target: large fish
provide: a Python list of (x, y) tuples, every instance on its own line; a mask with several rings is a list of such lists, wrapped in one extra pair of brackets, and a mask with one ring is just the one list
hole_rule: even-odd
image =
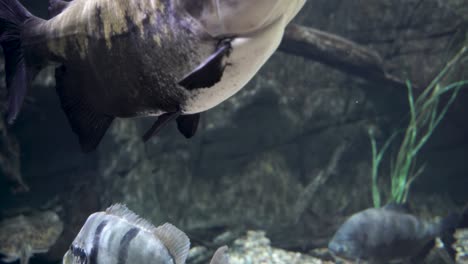
[(256, 73), (278, 47), (286, 26), (302, 8), (306, 0), (95, 0), (74, 0), (70, 2), (50, 0), (50, 12), (56, 16), (47, 21), (31, 15), (17, 0), (0, 0), (0, 40), (6, 59), (6, 81), (9, 94), (9, 104), (7, 120), (11, 123), (17, 117), (29, 84), (39, 69), (52, 62), (62, 65), (56, 69), (56, 84), (61, 103), (73, 130), (78, 135), (83, 151), (90, 151), (95, 149), (115, 117), (159, 116), (154, 125), (143, 137), (147, 140), (169, 121), (176, 119), (180, 132), (187, 137), (192, 137), (196, 131), (200, 113), (217, 105), (239, 91)]
[(372, 263), (387, 263), (391, 261), (404, 260), (408, 260), (412, 258), (424, 257), (428, 251), (432, 248), (434, 239), (439, 236), (445, 235), (454, 231), (459, 225), (463, 219), (459, 214), (453, 214), (439, 221), (432, 222), (423, 220), (411, 214), (406, 206), (392, 203), (382, 208), (370, 208), (355, 214), (345, 221), (335, 234), (328, 246), (331, 253), (338, 257), (359, 261), (366, 260)]
[[(117, 204), (110, 207), (105, 211), (92, 214), (86, 221), (82, 228), (63, 257), (63, 264), (106, 264), (110, 263), (121, 264), (184, 264), (188, 255), (190, 245), (189, 238), (181, 231), (172, 225), (167, 223), (161, 226), (157, 227), (139, 217), (123, 205)], [(224, 246), (218, 249), (211, 260), (211, 264), (228, 264), (229, 262), (225, 252), (228, 248)]]

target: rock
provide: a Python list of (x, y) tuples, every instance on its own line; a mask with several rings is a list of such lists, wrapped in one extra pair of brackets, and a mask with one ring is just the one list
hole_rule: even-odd
[(236, 240), (229, 251), (229, 259), (231, 264), (285, 264), (324, 264), (328, 263), (331, 264), (334, 262), (324, 261), (300, 253), (290, 252), (281, 249), (271, 248), (269, 239), (265, 237), (265, 232), (261, 231), (248, 231), (246, 237)]
[(457, 254), (456, 258), (457, 264), (467, 264), (468, 262), (468, 229), (461, 229), (456, 232), (455, 236), (457, 240), (457, 241), (453, 247), (456, 250)]

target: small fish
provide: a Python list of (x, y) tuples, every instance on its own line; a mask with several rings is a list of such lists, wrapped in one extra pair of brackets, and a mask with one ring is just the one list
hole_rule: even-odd
[[(125, 206), (120, 204), (117, 204), (110, 207), (105, 211), (92, 214), (87, 220), (63, 258), (63, 264), (104, 264), (108, 263), (125, 264), (184, 264), (188, 256), (190, 244), (189, 238), (181, 231), (169, 223), (156, 227), (147, 221), (139, 217)], [(228, 264), (227, 258), (225, 254), (227, 247), (221, 247), (215, 254), (211, 262), (213, 264)]]
[(59, 0), (50, 0), (49, 11), (53, 18), (44, 20), (32, 15), (16, 0), (0, 0), (0, 40), (5, 56), (6, 83), (9, 93), (7, 122), (12, 123), (18, 115), (28, 87), (39, 70), (51, 63), (58, 64), (56, 72), (56, 88), (64, 111), (73, 130), (77, 135), (83, 151), (88, 152), (95, 149), (116, 117), (159, 116), (154, 125), (143, 137), (146, 141), (168, 123), (176, 119), (178, 129), (188, 139), (196, 133), (201, 113), (219, 104), (240, 90), (253, 77), (279, 46), (286, 26), (296, 15), (303, 6), (306, 0), (124, 0), (74, 0), (70, 2)]
[(382, 208), (370, 208), (352, 215), (337, 231), (328, 246), (330, 252), (336, 256), (350, 260), (358, 261), (365, 260), (371, 263), (385, 263), (396, 260), (406, 260), (416, 257), (424, 257), (427, 252), (431, 249), (435, 238), (452, 231), (458, 224), (461, 217), (457, 214), (453, 214), (440, 221), (433, 222), (425, 221), (409, 213), (409, 211), (405, 206), (392, 203)]
[(21, 215), (4, 220), (0, 224), (0, 254), (3, 255), (2, 261), (7, 263), (19, 260), (21, 264), (27, 264), (32, 256), (37, 253), (46, 253), (56, 242), (63, 230), (63, 224), (58, 215), (52, 211), (46, 211), (44, 212), (39, 212), (29, 215)]

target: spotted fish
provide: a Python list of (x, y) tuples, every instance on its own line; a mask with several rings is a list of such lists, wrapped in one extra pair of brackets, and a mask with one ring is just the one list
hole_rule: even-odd
[(52, 62), (59, 65), (56, 71), (56, 88), (64, 111), (85, 152), (94, 150), (115, 118), (126, 118), (140, 116), (157, 116), (155, 123), (143, 137), (147, 140), (171, 120), (176, 120), (179, 131), (189, 139), (196, 132), (201, 113), (219, 104), (240, 90), (256, 73), (278, 47), (283, 36), (285, 28), (301, 9), (306, 0), (75, 0), (68, 2), (57, 0), (50, 0), (51, 20), (42, 20), (32, 15), (16, 0), (0, 0), (0, 40), (6, 59), (6, 82), (9, 93), (8, 120), (10, 124), (17, 117), (29, 84), (39, 70)]
[(0, 253), (3, 257), (0, 259), (4, 262), (13, 262), (19, 260), (21, 264), (25, 264), (29, 263), (29, 260), (34, 254), (47, 252), (56, 242), (63, 230), (63, 224), (58, 215), (52, 211), (46, 211), (25, 215), (21, 215), (11, 218), (3, 220), (0, 224)]
[[(104, 264), (108, 263), (125, 264), (184, 264), (188, 255), (190, 244), (189, 238), (181, 231), (172, 225), (167, 223), (157, 227), (145, 220), (140, 218), (126, 207), (120, 204), (117, 204), (110, 207), (105, 211), (92, 214), (86, 221), (84, 225), (74, 240), (63, 258), (63, 264)], [(229, 264), (225, 255), (226, 247), (221, 247), (215, 254), (212, 260), (211, 264)]]

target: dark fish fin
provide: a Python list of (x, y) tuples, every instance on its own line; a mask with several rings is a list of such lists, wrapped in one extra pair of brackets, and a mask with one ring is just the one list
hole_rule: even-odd
[(76, 90), (72, 83), (77, 81), (65, 83), (65, 67), (61, 66), (56, 69), (56, 87), (61, 103), (63, 109), (73, 130), (78, 136), (81, 147), (84, 153), (90, 152), (96, 149), (101, 140), (114, 119), (115, 117), (96, 112), (90, 104), (86, 102), (85, 98), (78, 94), (73, 94), (74, 90)]
[(410, 262), (413, 263), (423, 263), (427, 256), (435, 246), (435, 241), (434, 239), (430, 241), (429, 241), (415, 256), (411, 257)]
[(440, 238), (444, 245), (444, 247), (446, 251), (449, 255), (452, 260), (455, 260), (456, 256), (456, 252), (453, 248), (452, 246), (455, 242), (456, 240), (454, 236), (456, 229), (459, 227), (461, 219), (462, 219), (462, 215), (458, 213), (451, 213), (440, 222), (439, 227), (439, 234)]
[(12, 124), (20, 112), (27, 90), (32, 75), (28, 73), (28, 69), (24, 57), (24, 53), (21, 36), (22, 26), (24, 22), (33, 16), (16, 0), (0, 0), (0, 45), (2, 46), (5, 58), (6, 85), (8, 90), (8, 98), (7, 123)]
[(460, 218), (460, 221), (457, 228), (461, 229), (464, 228), (468, 228), (468, 205), (466, 205), (465, 208), (464, 208)]
[(49, 0), (49, 5), (48, 9), (49, 13), (49, 17), (52, 18), (56, 16), (61, 13), (62, 13), (63, 10), (67, 8), (70, 3), (71, 2), (69, 2), (62, 0)]
[(231, 44), (231, 39), (227, 39), (220, 42), (215, 52), (195, 69), (190, 73), (183, 78), (178, 84), (189, 90), (201, 88), (208, 88), (213, 86), (220, 81), (223, 75), (225, 68), (227, 65), (224, 58), (229, 56), (232, 49)]
[(200, 118), (200, 114), (198, 112), (197, 114), (187, 115), (182, 115), (177, 118), (177, 125), (178, 129), (186, 138), (190, 138), (194, 136), (197, 130)]
[(440, 222), (440, 230), (441, 232), (454, 231), (459, 225), (462, 217), (461, 214), (457, 213), (451, 213)]
[(162, 114), (164, 115), (159, 116), (157, 120), (150, 129), (146, 132), (142, 138), (144, 142), (148, 141), (149, 139), (155, 135), (166, 125), (171, 121), (177, 118), (182, 113), (179, 111), (175, 112), (169, 113)]
[(219, 248), (218, 248), (214, 254), (210, 262), (210, 264), (229, 264), (229, 259), (227, 256), (226, 252), (228, 249), (228, 247), (227, 246), (223, 246)]
[(468, 204), (461, 214), (452, 213), (441, 221), (440, 227), (442, 234), (439, 236), (444, 245), (444, 247), (450, 258), (455, 262), (456, 256), (457, 251), (453, 248), (453, 244), (457, 241), (454, 235), (457, 229), (461, 229), (468, 228)]
[(184, 264), (187, 258), (189, 251), (190, 245), (190, 241), (186, 234), (174, 226), (168, 223), (163, 225), (156, 228), (154, 232), (157, 237), (161, 240), (168, 250), (173, 257), (175, 264)]
[(408, 203), (403, 203), (391, 202), (382, 207), (382, 209), (388, 210), (405, 213), (412, 213), (412, 211)]

